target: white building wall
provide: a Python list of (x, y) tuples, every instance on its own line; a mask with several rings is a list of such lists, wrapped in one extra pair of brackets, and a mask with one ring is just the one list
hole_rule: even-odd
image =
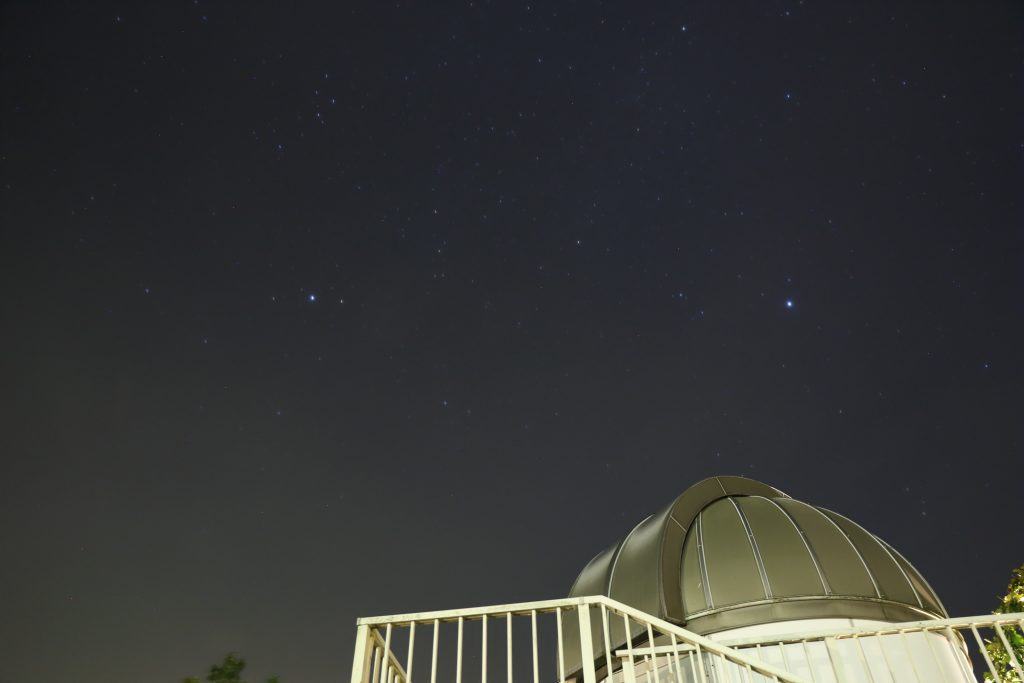
[[(910, 633), (835, 640), (828, 645), (822, 641), (769, 645), (773, 638), (798, 634), (813, 638), (817, 634), (857, 628), (869, 631), (889, 627), (888, 623), (859, 619), (818, 619), (776, 623), (742, 628), (713, 634), (709, 638), (731, 647), (735, 641), (757, 640), (765, 644), (758, 646), (741, 646), (738, 650), (772, 665), (791, 672), (813, 683), (977, 683), (959, 637), (952, 642), (943, 634)], [(661, 655), (656, 669), (648, 666), (639, 657), (636, 668), (636, 683), (695, 683), (700, 679), (692, 673), (699, 668), (691, 654), (679, 656), (680, 672)], [(771, 680), (755, 673), (749, 678), (746, 669), (705, 653), (703, 665), (709, 680), (718, 683), (762, 683)], [(616, 671), (609, 683), (623, 683), (622, 671)]]
[[(822, 641), (740, 648), (743, 652), (757, 655), (767, 663), (783, 668), (816, 683), (977, 683), (959, 637), (952, 641), (942, 634), (910, 633), (835, 640), (828, 643)], [(724, 644), (752, 639), (768, 642), (775, 637), (807, 634), (808, 639), (816, 634), (852, 629), (876, 630), (886, 628), (889, 623), (858, 619), (816, 619), (767, 624), (725, 631), (709, 637)], [(746, 672), (718, 661), (710, 661), (709, 665), (715, 681), (746, 683)], [(768, 680), (756, 675), (754, 681)]]

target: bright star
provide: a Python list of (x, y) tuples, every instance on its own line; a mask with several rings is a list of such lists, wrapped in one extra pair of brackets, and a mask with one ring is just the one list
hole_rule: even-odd
[(789, 309), (795, 308), (794, 307), (794, 301), (791, 299), (787, 299), (785, 302), (785, 307)]

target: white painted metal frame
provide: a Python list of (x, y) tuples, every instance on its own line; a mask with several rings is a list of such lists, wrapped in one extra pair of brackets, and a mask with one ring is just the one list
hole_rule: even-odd
[[(908, 635), (925, 634), (925, 645), (940, 668), (940, 657), (930, 636), (945, 639), (965, 656), (957, 659), (965, 679), (974, 680), (964, 635), (969, 632), (989, 672), (998, 680), (1002, 680), (986, 650), (981, 630), (992, 632), (991, 641), (1000, 642), (1009, 654), (1009, 666), (1024, 682), (1024, 663), (1016, 658), (1003, 629), (1018, 629), (1024, 635), (1024, 613), (899, 623), (876, 628), (797, 633), (720, 641), (713, 641), (604, 596), (595, 596), (366, 618), (358, 619), (351, 683), (412, 683), (417, 630), (432, 628), (429, 683), (438, 683), (438, 646), (441, 623), (457, 623), (455, 683), (463, 683), (464, 631), (469, 622), (481, 623), (481, 683), (488, 683), (488, 626), (496, 620), (504, 620), (506, 657), (506, 683), (513, 683), (513, 619), (529, 618), (532, 683), (540, 683), (538, 614), (554, 614), (557, 632), (553, 649), (557, 655), (558, 683), (597, 683), (596, 652), (602, 651), (605, 673), (614, 671), (622, 683), (685, 683), (690, 680), (705, 683), (740, 676), (753, 683), (756, 674), (771, 681), (790, 683), (816, 683), (813, 668), (810, 682), (793, 673), (784, 645), (797, 646), (810, 667), (810, 645), (822, 642), (840, 680), (844, 664), (838, 642), (851, 641), (857, 665), (868, 681), (874, 681), (873, 667), (884, 669), (892, 681), (896, 679), (892, 648), (901, 643), (915, 681), (928, 683), (911, 653)], [(566, 616), (574, 615), (579, 631), (582, 681), (567, 680), (565, 644), (578, 635), (563, 627)], [(409, 629), (404, 666), (394, 651), (394, 629)], [(635, 635), (616, 651), (612, 651), (612, 628)], [(766, 663), (764, 653), (771, 648), (780, 650), (783, 668)], [(592, 618), (597, 613), (601, 627), (595, 630)], [(881, 656), (868, 655), (865, 643)], [(670, 644), (652, 646), (656, 641)], [(611, 624), (621, 618), (621, 626)]]
[[(417, 625), (433, 629), (430, 683), (437, 683), (439, 629), (442, 623), (457, 623), (455, 683), (462, 683), (463, 663), (463, 632), (467, 622), (481, 622), (481, 683), (487, 683), (488, 665), (488, 624), (495, 619), (505, 619), (507, 653), (506, 683), (512, 683), (513, 664), (512, 627), (514, 617), (528, 617), (530, 621), (533, 683), (539, 683), (537, 614), (555, 614), (558, 683), (597, 683), (595, 636), (592, 611), (600, 615), (600, 628), (597, 632), (598, 645), (603, 651), (607, 672), (622, 670), (622, 683), (638, 683), (637, 674), (642, 673), (646, 683), (685, 683), (680, 651), (692, 652), (689, 662), (690, 679), (702, 683), (709, 683), (715, 679), (708, 667), (722, 666), (744, 672), (748, 683), (752, 682), (755, 673), (777, 683), (811, 683), (789, 672), (604, 596), (595, 596), (366, 618), (358, 619), (351, 683), (414, 683), (412, 678)], [(661, 638), (673, 643), (663, 654), (656, 648), (637, 649), (627, 637), (625, 652), (611, 653), (612, 618), (621, 619), (625, 634), (640, 634), (648, 645)], [(564, 617), (573, 614), (578, 625), (582, 681), (566, 680), (565, 642), (578, 635), (563, 627)], [(401, 664), (393, 651), (393, 632), (395, 628), (409, 628), (405, 667)], [(668, 680), (662, 681), (661, 668), (667, 669)], [(614, 666), (613, 658), (619, 660), (620, 667)]]
[[(896, 676), (891, 658), (879, 639), (886, 637), (890, 645), (898, 638), (906, 654), (911, 651), (906, 639), (909, 634), (931, 634), (944, 638), (964, 653), (963, 672), (968, 679), (975, 679), (974, 671), (969, 670), (969, 648), (963, 634), (969, 633), (977, 646), (979, 655), (996, 681), (1003, 680), (989, 656), (980, 629), (989, 629), (993, 634), (992, 640), (1001, 643), (1008, 654), (1009, 664), (1019, 680), (1024, 681), (1024, 662), (1019, 661), (1008, 641), (1004, 629), (1018, 630), (1024, 637), (1024, 612), (1001, 615), (986, 615), (960, 618), (896, 623), (880, 628), (844, 629), (825, 632), (808, 632), (774, 635), (769, 639), (758, 637), (721, 640), (721, 644), (733, 650), (744, 651), (752, 649), (759, 654), (763, 647), (779, 647), (785, 655), (784, 645), (799, 645), (806, 649), (809, 643), (823, 642), (831, 658), (838, 668), (839, 650), (835, 645), (839, 641), (854, 641), (859, 655), (861, 668), (872, 681), (870, 666), (862, 643), (875, 640), (889, 675), (894, 681)], [(654, 656), (693, 652), (694, 647), (683, 644), (676, 645), (632, 648), (632, 655)], [(913, 656), (904, 658), (913, 670), (915, 680), (921, 683), (929, 683), (916, 668)], [(935, 651), (930, 640), (925, 640), (937, 665), (939, 656)], [(615, 656), (624, 656), (627, 650), (618, 650)]]

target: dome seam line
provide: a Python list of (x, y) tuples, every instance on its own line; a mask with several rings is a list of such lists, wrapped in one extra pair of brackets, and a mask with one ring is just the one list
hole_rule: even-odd
[(879, 584), (865, 558), (851, 538), (830, 516), (814, 506), (808, 506), (815, 510), (838, 530), (846, 540), (859, 558), (868, 576), (871, 581), (879, 599), (889, 599), (887, 595), (883, 595)]
[(805, 531), (792, 516), (780, 505), (772, 499), (764, 498), (766, 500), (777, 508), (780, 512), (790, 523), (797, 532), (814, 567), (822, 585), (822, 589), (827, 596), (831, 596), (833, 592), (822, 567), (820, 561), (807, 536)]
[(704, 549), (703, 532), (702, 515), (703, 511), (699, 511), (696, 520), (697, 543), (698, 559), (705, 601), (708, 609), (714, 609), (714, 603), (710, 585), (710, 577), (707, 567)]
[(757, 543), (752, 530), (746, 517), (734, 497), (729, 498), (739, 518), (747, 536), (761, 580), (766, 599), (774, 597), (763, 560)]

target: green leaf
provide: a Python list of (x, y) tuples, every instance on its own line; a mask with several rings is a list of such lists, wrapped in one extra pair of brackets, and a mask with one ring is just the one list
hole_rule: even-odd
[[(989, 683), (1022, 683), (1015, 671), (1009, 654), (997, 635), (993, 638), (985, 640), (985, 648), (992, 663), (999, 675), (998, 680), (990, 673), (984, 673), (985, 681)], [(1012, 570), (1012, 576), (1007, 588), (1007, 594), (999, 599), (999, 604), (994, 611), (995, 614), (1005, 614), (1019, 612), (1024, 612), (1024, 565)], [(1024, 665), (1024, 639), (1015, 628), (1003, 627), (1002, 631), (1018, 663)]]

